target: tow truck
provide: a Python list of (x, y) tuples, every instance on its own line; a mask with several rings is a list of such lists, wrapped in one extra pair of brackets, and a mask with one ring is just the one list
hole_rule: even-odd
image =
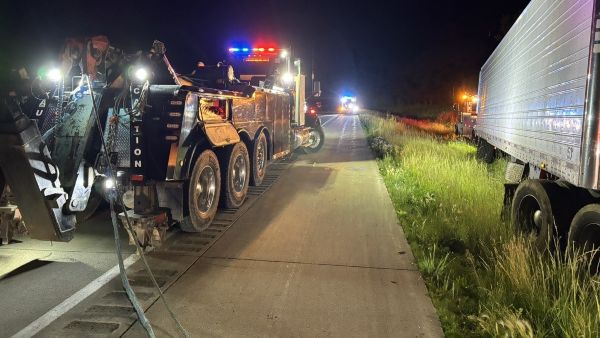
[[(130, 238), (145, 246), (160, 243), (169, 227), (176, 224), (185, 232), (200, 232), (210, 225), (218, 208), (238, 208), (244, 203), (249, 185), (260, 185), (266, 173), (268, 161), (286, 156), (296, 149), (315, 151), (322, 145), (324, 137), (318, 116), (306, 118), (304, 110), (304, 76), (299, 72), (291, 72), (285, 82), (275, 73), (264, 72), (257, 75), (274, 78), (274, 85), (244, 81), (236, 78), (233, 66), (225, 63), (209, 66), (199, 63), (191, 73), (177, 73), (167, 58), (165, 44), (156, 40), (148, 51), (130, 54), (111, 45), (105, 36), (68, 40), (60, 56), (61, 64), (30, 80), (25, 70), (16, 71), (18, 83), (2, 94), (0, 105), (0, 239), (9, 244), (16, 231), (25, 228), (31, 238), (49, 241), (70, 241), (77, 226), (77, 214), (83, 214), (96, 194), (122, 202), (121, 220), (132, 220)], [(256, 53), (268, 66), (279, 63), (268, 52)]]

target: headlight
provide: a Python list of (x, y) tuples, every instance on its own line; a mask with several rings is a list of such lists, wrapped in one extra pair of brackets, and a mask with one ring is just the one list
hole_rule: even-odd
[(291, 73), (287, 72), (282, 75), (282, 81), (287, 84), (293, 83), (294, 77)]
[(106, 190), (110, 190), (114, 188), (115, 186), (115, 180), (112, 178), (106, 178), (104, 181), (104, 187)]
[(58, 68), (53, 68), (49, 70), (46, 75), (49, 80), (53, 82), (58, 82), (63, 78), (61, 70)]
[(138, 67), (134, 72), (134, 78), (138, 81), (143, 82), (147, 80), (149, 76), (149, 73), (147, 69), (142, 67)]

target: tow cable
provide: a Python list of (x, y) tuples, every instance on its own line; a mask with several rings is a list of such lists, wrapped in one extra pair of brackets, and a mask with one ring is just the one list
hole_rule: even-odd
[[(114, 168), (108, 159), (108, 149), (106, 144), (98, 110), (96, 104), (94, 93), (89, 76), (85, 75), (86, 80), (91, 97), (94, 115), (101, 140), (101, 146), (104, 151), (106, 166), (109, 170), (108, 178), (113, 180), (116, 183), (110, 193), (109, 199), (111, 216), (121, 280), (126, 293), (135, 310), (139, 320), (149, 337), (154, 338), (155, 335), (150, 322), (148, 320), (128, 280), (124, 266), (121, 247), (118, 230), (118, 226), (116, 214), (114, 207), (115, 202), (125, 210), (124, 204), (121, 196), (117, 193), (119, 190), (119, 183), (116, 177)], [(168, 304), (160, 287), (157, 282), (153, 273), (147, 262), (144, 252), (137, 240), (133, 240), (137, 253), (140, 257), (145, 269), (149, 276), (171, 318), (172, 318), (181, 334), (185, 338), (189, 337), (188, 333), (178, 320)], [(125, 223), (126, 229), (131, 233), (135, 233), (132, 227), (128, 213), (124, 212), (126, 222)]]

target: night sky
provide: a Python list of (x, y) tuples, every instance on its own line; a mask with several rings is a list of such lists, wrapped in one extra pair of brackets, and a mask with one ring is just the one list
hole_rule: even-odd
[(33, 5), (31, 1), (4, 1), (0, 4), (1, 70), (19, 63), (34, 64), (55, 59), (65, 37), (106, 34), (113, 45), (126, 50), (148, 49), (155, 38), (166, 43), (169, 58), (179, 72), (188, 72), (199, 59), (212, 65), (225, 57), (228, 48), (236, 41), (263, 41), (292, 46), (295, 54), (304, 59), (307, 70), (314, 69), (315, 77), (321, 80), (324, 94), (336, 95), (344, 91), (354, 91), (364, 106), (394, 109), (409, 104), (451, 105), (452, 93), (468, 89), (476, 90), (479, 69), (528, 2), (524, 0), (486, 1), (294, 1), (237, 1), (149, 1), (136, 3), (124, 1), (83, 1), (73, 2), (47, 1)]

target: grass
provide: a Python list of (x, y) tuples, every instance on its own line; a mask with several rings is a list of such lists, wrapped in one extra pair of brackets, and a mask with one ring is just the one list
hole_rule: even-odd
[(453, 135), (454, 129), (451, 124), (437, 122), (426, 120), (422, 120), (407, 118), (399, 118), (399, 121), (403, 124), (424, 132), (434, 135), (445, 137), (449, 137)]
[(584, 255), (542, 252), (533, 247), (531, 239), (517, 234), (510, 225), (499, 218), (503, 200), (503, 178), (506, 161), (500, 160), (489, 166), (475, 160), (475, 148), (466, 142), (442, 140), (419, 132), (392, 118), (362, 116), (361, 119), (369, 137), (380, 137), (391, 143), (395, 149), (390, 155), (379, 161), (380, 170), (441, 320), (446, 335), (450, 337), (471, 337), (488, 336), (513, 337), (600, 337), (600, 278), (589, 275)]

